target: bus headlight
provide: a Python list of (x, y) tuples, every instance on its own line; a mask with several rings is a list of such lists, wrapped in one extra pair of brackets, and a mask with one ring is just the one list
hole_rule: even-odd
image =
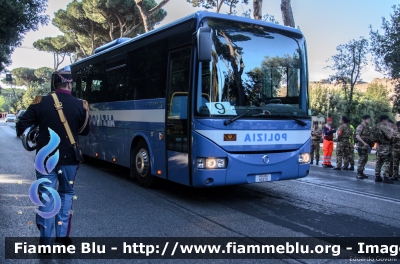
[(200, 169), (222, 169), (226, 168), (227, 162), (226, 163), (226, 158), (197, 158), (197, 168)]
[(299, 156), (299, 163), (309, 163), (310, 161), (310, 154), (308, 153), (301, 153)]

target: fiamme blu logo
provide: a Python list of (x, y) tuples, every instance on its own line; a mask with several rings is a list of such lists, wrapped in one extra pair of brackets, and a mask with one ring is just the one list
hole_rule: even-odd
[[(35, 168), (39, 173), (43, 175), (47, 175), (53, 171), (57, 164), (59, 159), (59, 151), (57, 148), (60, 143), (60, 137), (52, 129), (48, 128), (50, 136), (49, 143), (38, 151), (35, 160)], [(42, 188), (46, 189), (51, 196), (42, 191), (42, 197), (46, 202), (50, 202), (53, 198), (53, 207), (51, 211), (45, 212), (36, 209), (37, 213), (44, 218), (50, 218), (56, 215), (59, 211), (61, 207), (61, 199), (57, 191), (50, 187), (45, 185), (48, 183), (52, 183), (48, 178), (42, 178), (35, 181), (31, 186), (29, 190), (29, 195), (32, 202), (36, 205), (40, 207), (45, 206), (40, 199), (38, 193), (38, 189)], [(40, 184), (45, 186), (39, 186)], [(50, 154), (54, 152), (51, 156)]]

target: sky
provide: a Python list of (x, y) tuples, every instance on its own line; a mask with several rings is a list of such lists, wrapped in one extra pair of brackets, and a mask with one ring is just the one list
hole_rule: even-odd
[[(398, 0), (337, 0), (333, 1), (313, 0), (292, 0), (292, 8), (296, 25), (299, 26), (306, 38), (308, 47), (309, 71), (310, 81), (316, 81), (327, 78), (333, 72), (325, 67), (329, 64), (328, 59), (336, 53), (336, 47), (347, 42), (352, 39), (357, 39), (361, 36), (368, 38), (370, 24), (374, 30), (381, 28), (382, 17), (388, 18), (392, 12), (392, 6), (398, 4)], [(51, 54), (35, 50), (32, 45), (36, 40), (51, 36), (56, 36), (62, 33), (50, 23), (46, 26), (40, 27), (38, 31), (26, 34), (21, 48), (16, 49), (12, 56), (12, 65), (8, 66), (9, 70), (19, 67), (39, 68), (44, 66), (53, 68), (53, 58)], [(164, 7), (168, 15), (160, 25), (164, 25), (173, 21), (202, 9), (193, 7), (184, 0), (170, 0)], [(282, 24), (280, 5), (281, 0), (264, 0), (262, 12), (272, 15)], [(71, 0), (49, 0), (46, 13), (52, 18), (57, 10), (64, 9)], [(363, 80), (369, 82), (374, 78), (383, 78), (381, 74), (375, 71), (371, 61), (362, 76)], [(251, 9), (252, 5), (239, 4), (236, 9), (239, 16), (246, 10)], [(67, 57), (61, 67), (70, 64)], [(225, 13), (226, 9), (220, 12)]]

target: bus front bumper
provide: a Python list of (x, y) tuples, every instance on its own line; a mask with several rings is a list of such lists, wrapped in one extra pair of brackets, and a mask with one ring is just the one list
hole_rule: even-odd
[(243, 184), (260, 182), (284, 180), (294, 179), (304, 177), (308, 175), (310, 167), (310, 163), (299, 163), (299, 157), (300, 153), (304, 153), (300, 150), (279, 153), (257, 154), (227, 154), (227, 165), (226, 169), (198, 169), (197, 166), (196, 161), (194, 161), (194, 172), (192, 176), (192, 183), (194, 187), (201, 187)]

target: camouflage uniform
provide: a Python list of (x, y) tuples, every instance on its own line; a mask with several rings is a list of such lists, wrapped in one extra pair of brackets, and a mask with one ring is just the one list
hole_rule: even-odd
[(347, 168), (349, 163), (348, 157), (349, 153), (350, 146), (349, 139), (351, 135), (351, 130), (348, 124), (343, 124), (339, 126), (338, 131), (337, 147), (336, 152), (337, 163), (336, 167), (337, 169), (341, 169), (342, 165), (342, 160), (344, 163), (344, 167)]
[[(358, 141), (357, 146), (359, 158), (358, 163), (358, 167), (357, 171), (362, 174), (364, 170), (365, 166), (368, 161), (368, 156), (369, 146), (364, 146), (364, 144)], [(356, 129), (356, 135), (360, 136), (361, 138), (365, 143), (370, 144), (371, 142), (371, 137), (370, 139), (371, 134), (370, 127), (360, 124)]]
[(383, 176), (385, 177), (389, 177), (389, 171), (391, 156), (391, 140), (387, 137), (389, 136), (391, 132), (390, 128), (385, 125), (380, 124), (373, 128), (378, 130), (379, 139), (378, 141), (379, 145), (377, 151), (377, 155), (375, 171), (375, 176), (378, 178), (382, 177), (381, 176), (381, 170), (383, 170)]
[(393, 160), (393, 172), (392, 176), (396, 178), (398, 177), (399, 173), (400, 152), (400, 138), (397, 137), (400, 136), (400, 131), (398, 131), (396, 130), (393, 134), (392, 140), (393, 146), (392, 156)]
[(353, 126), (351, 124), (350, 126), (351, 134), (349, 140), (350, 145), (349, 146), (349, 152), (348, 157), (349, 163), (351, 167), (352, 170), (354, 170), (354, 163), (355, 165), (354, 158), (354, 136), (355, 130)]
[(312, 129), (312, 133), (311, 152), (311, 163), (313, 163), (314, 155), (314, 151), (315, 153), (315, 159), (317, 163), (319, 162), (320, 152), (320, 142), (322, 135), (322, 129), (318, 127), (319, 128), (314, 128)]

